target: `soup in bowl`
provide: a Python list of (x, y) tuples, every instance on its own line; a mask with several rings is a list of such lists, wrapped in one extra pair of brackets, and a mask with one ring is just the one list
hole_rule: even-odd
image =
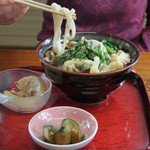
[[(50, 78), (54, 85), (61, 89), (71, 99), (78, 102), (83, 103), (94, 103), (102, 101), (106, 99), (110, 94), (121, 86), (130, 73), (134, 66), (138, 60), (140, 55), (139, 49), (131, 42), (127, 40), (117, 36), (109, 34), (104, 34), (92, 32), (78, 32), (73, 40), (68, 44), (66, 49), (64, 53), (59, 56), (55, 55), (52, 48), (53, 42), (53, 38), (47, 39), (39, 44), (37, 47), (37, 54), (44, 68), (46, 75)], [(80, 43), (84, 48), (87, 45), (93, 49), (93, 52), (89, 51), (85, 54), (83, 48), (77, 51), (77, 47)], [(65, 54), (73, 49), (76, 49), (70, 54)], [(120, 56), (119, 61), (115, 61), (116, 56)]]

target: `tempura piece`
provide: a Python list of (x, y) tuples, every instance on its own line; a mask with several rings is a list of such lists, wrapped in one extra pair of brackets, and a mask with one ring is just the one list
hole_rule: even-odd
[(63, 70), (71, 71), (72, 72), (82, 72), (88, 70), (89, 70), (93, 63), (93, 61), (92, 60), (84, 59), (74, 59), (66, 61), (62, 67)]
[(100, 71), (101, 73), (104, 72), (108, 72), (118, 70), (123, 68), (123, 64), (119, 61), (116, 61), (112, 62), (108, 65), (104, 66)]
[(120, 61), (120, 62), (124, 64), (122, 65), (125, 65), (129, 63), (130, 63), (131, 60), (130, 55), (129, 53), (125, 53), (124, 51), (120, 50), (118, 52), (111, 55), (111, 59), (112, 63), (114, 61)]

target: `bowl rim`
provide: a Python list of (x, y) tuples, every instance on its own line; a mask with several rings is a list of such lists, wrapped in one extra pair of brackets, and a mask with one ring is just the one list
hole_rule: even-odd
[(45, 92), (39, 95), (34, 96), (30, 97), (18, 97), (16, 96), (17, 97), (11, 96), (7, 96), (11, 98), (20, 99), (20, 98), (23, 99), (33, 99), (44, 95), (48, 93), (52, 88), (52, 84), (50, 80), (50, 78), (49, 80), (45, 73), (42, 73), (40, 72), (27, 69), (17, 68), (14, 69), (10, 69), (1, 71), (0, 74), (5, 72), (12, 71), (22, 70), (30, 72), (37, 74), (41, 76), (44, 76), (47, 81), (49, 82), (49, 86)]
[[(91, 139), (93, 139), (96, 134), (98, 130), (98, 123), (96, 119), (92, 114), (85, 110), (77, 107), (67, 106), (56, 106), (46, 109), (43, 110), (34, 115), (31, 119), (28, 124), (28, 130), (31, 137), (36, 140), (41, 144), (43, 144), (47, 146), (55, 147), (59, 148), (63, 148), (67, 147), (68, 148), (73, 146), (77, 146), (81, 145), (85, 143)], [(39, 139), (35, 136), (34, 135), (33, 133), (32, 135), (31, 124), (32, 120), (37, 116), (43, 112), (48, 110), (55, 109), (59, 109), (62, 108), (69, 109), (69, 108), (81, 111), (88, 114), (94, 121), (96, 126), (96, 128), (92, 134), (91, 136), (84, 140), (78, 143), (66, 145), (59, 145), (55, 144), (47, 143)]]
[(93, 74), (87, 73), (82, 73), (67, 71), (56, 67), (52, 65), (51, 65), (42, 59), (39, 54), (41, 45), (47, 40), (50, 39), (54, 39), (51, 37), (46, 39), (42, 41), (38, 44), (36, 48), (36, 52), (38, 57), (41, 62), (42, 63), (47, 66), (58, 71), (69, 74), (75, 75), (86, 76), (90, 76), (88, 77), (93, 76), (108, 75), (110, 75), (115, 74), (126, 70), (132, 67), (136, 64), (140, 57), (140, 49), (132, 42), (126, 39), (116, 35), (112, 34), (97, 32), (76, 32), (76, 34), (93, 34), (100, 35), (109, 36), (121, 39), (122, 40), (127, 42), (134, 47), (135, 47), (137, 53), (137, 57), (134, 62), (121, 69), (115, 71), (100, 73), (91, 73)]

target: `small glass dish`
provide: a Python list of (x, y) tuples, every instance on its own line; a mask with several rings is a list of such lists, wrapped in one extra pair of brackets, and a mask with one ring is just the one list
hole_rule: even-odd
[[(24, 113), (29, 113), (34, 112), (42, 108), (47, 102), (48, 101), (51, 94), (52, 84), (50, 80), (48, 79), (44, 73), (33, 71), (26, 69), (21, 69), (17, 68), (19, 69), (13, 69), (7, 70), (0, 72), (0, 103), (6, 107), (14, 111)], [(13, 88), (16, 87), (15, 82), (19, 80), (24, 77), (28, 77), (26, 76), (36, 76), (42, 79), (43, 82), (45, 83), (47, 90), (43, 93), (39, 95), (30, 97), (22, 97), (8, 96), (3, 94), (5, 91)]]

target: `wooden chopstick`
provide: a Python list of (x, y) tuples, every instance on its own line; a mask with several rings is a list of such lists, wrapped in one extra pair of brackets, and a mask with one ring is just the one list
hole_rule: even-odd
[[(53, 13), (63, 16), (65, 18), (66, 18), (64, 14), (60, 12), (58, 12), (54, 10), (51, 9), (51, 6), (38, 2), (30, 0), (15, 0), (15, 2), (23, 4), (28, 6), (35, 7), (35, 8), (40, 9), (44, 11), (51, 12), (49, 13)], [(73, 14), (72, 17), (75, 21), (76, 19), (76, 14)]]

